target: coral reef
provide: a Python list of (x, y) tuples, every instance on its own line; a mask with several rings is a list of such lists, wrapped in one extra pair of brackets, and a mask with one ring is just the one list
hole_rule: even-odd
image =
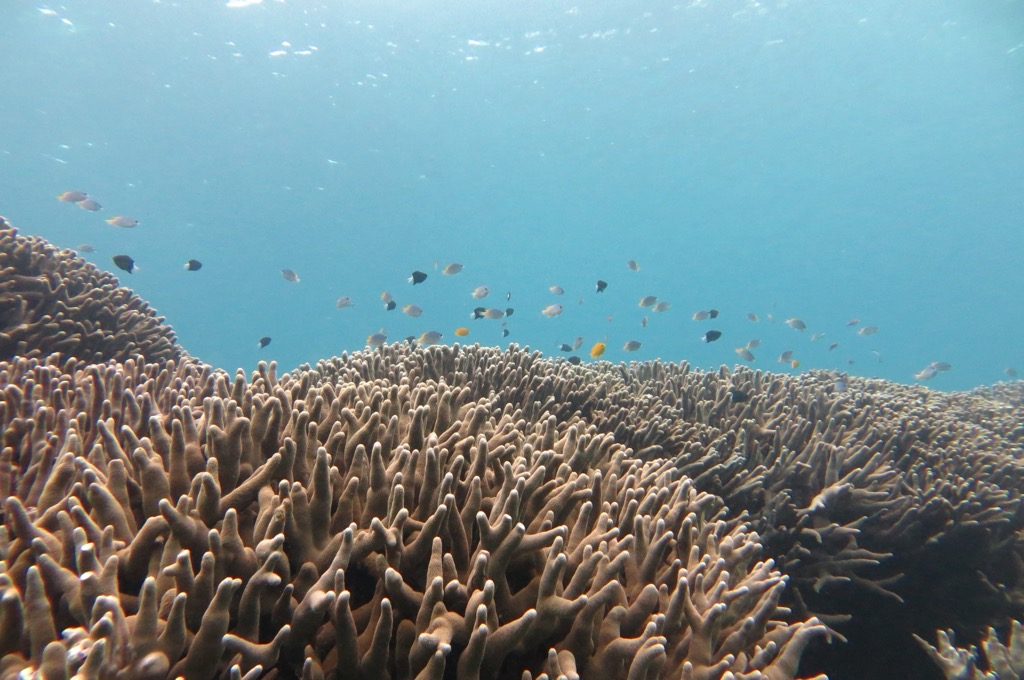
[[(120, 671), (139, 678), (288, 677), (587, 677), (588, 672), (623, 678), (794, 678), (803, 647), (828, 629), (814, 618), (786, 622), (778, 604), (788, 578), (760, 554), (759, 537), (741, 522), (725, 521), (721, 499), (699, 491), (671, 460), (643, 460), (577, 416), (560, 419), (537, 403), (524, 410), (424, 376), (415, 379), (339, 381), (309, 370), (277, 379), (273, 367), (262, 366), (251, 382), (188, 362), (97, 364), (54, 358), (0, 364), (4, 517), (7, 528), (0, 602), (1, 678), (36, 669), (45, 677), (111, 677)], [(479, 350), (502, 376), (531, 354)], [(406, 352), (423, 366), (456, 350), (437, 348)], [(349, 360), (356, 372), (378, 358), (362, 353)]]
[(42, 357), (58, 352), (91, 361), (124, 360), (139, 354), (152, 361), (180, 358), (182, 354), (173, 331), (143, 300), (128, 290), (120, 287), (115, 277), (96, 268), (70, 251), (58, 249), (39, 237), (22, 236), (0, 217), (0, 359), (11, 359), (16, 356)]

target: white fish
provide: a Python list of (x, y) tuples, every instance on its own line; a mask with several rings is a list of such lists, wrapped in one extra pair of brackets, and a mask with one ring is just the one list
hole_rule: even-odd
[(862, 336), (869, 336), (874, 334), (878, 332), (879, 328), (876, 326), (866, 326), (858, 329), (858, 334)]
[(347, 296), (339, 297), (336, 303), (336, 307), (339, 309), (343, 309), (354, 306), (351, 297)]
[(641, 308), (648, 308), (653, 306), (656, 304), (657, 300), (656, 296), (650, 295), (641, 298), (638, 304)]
[(922, 381), (926, 381), (936, 376), (939, 371), (934, 367), (930, 365), (914, 375), (915, 380)]
[(584, 337), (580, 336), (575, 339), (573, 346), (573, 351), (578, 351), (582, 346), (584, 342)]
[(66, 191), (56, 197), (60, 202), (77, 203), (85, 200), (89, 197), (85, 192), (77, 191)]
[(106, 222), (112, 226), (124, 228), (133, 228), (139, 225), (139, 220), (121, 215), (117, 215), (106, 220)]
[(671, 310), (671, 303), (664, 301), (660, 301), (654, 306), (653, 310), (654, 312), (661, 313)]
[(736, 354), (741, 358), (749, 362), (753, 362), (755, 360), (755, 356), (745, 347), (735, 349)]
[(473, 290), (471, 295), (475, 299), (479, 300), (484, 298), (488, 296), (490, 292), (488, 287), (484, 286), (479, 286)]
[(549, 318), (553, 318), (563, 313), (563, 306), (559, 304), (553, 304), (544, 308), (541, 312), (544, 315)]
[(805, 322), (798, 318), (791, 318), (787, 319), (785, 323), (791, 328), (801, 331), (805, 330), (806, 326)]
[(693, 321), (701, 321), (709, 319), (711, 314), (707, 311), (701, 310), (696, 312), (692, 316)]
[(436, 344), (442, 339), (442, 333), (435, 331), (426, 331), (418, 339), (418, 344), (425, 346)]
[(442, 269), (442, 274), (446, 276), (451, 276), (455, 275), (459, 273), (463, 270), (463, 265), (459, 263), (450, 263)]
[(282, 269), (282, 275), (285, 280), (289, 282), (296, 283), (300, 282), (300, 278), (298, 274), (294, 271), (289, 269)]
[(553, 285), (548, 288), (549, 292), (555, 295), (562, 295), (566, 292), (564, 290), (561, 286)]
[(419, 306), (412, 304), (407, 304), (402, 308), (402, 312), (411, 317), (418, 317), (422, 315), (423, 311)]
[(810, 339), (813, 343), (819, 340), (824, 337), (825, 337), (826, 333), (822, 332), (818, 332), (811, 335)]
[(747, 343), (746, 347), (751, 350), (756, 348), (760, 346), (760, 340), (758, 339), (752, 339)]
[(505, 315), (505, 311), (500, 309), (494, 308), (490, 308), (484, 311), (483, 316), (488, 319), (495, 320), (503, 318)]
[(103, 207), (98, 202), (93, 199), (89, 198), (85, 198), (77, 203), (77, 206), (82, 209), (90, 212), (94, 212), (98, 211)]

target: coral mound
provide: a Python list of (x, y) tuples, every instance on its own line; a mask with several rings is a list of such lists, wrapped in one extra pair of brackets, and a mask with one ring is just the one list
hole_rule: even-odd
[(20, 236), (4, 219), (0, 217), (0, 359), (10, 360), (16, 356), (43, 357), (56, 352), (90, 361), (125, 360), (139, 354), (152, 361), (179, 358), (182, 354), (173, 331), (143, 300), (128, 290), (120, 287), (115, 277), (96, 268), (70, 251), (58, 249), (41, 238)]
[[(543, 390), (524, 394), (524, 408), (431, 377), (342, 380), (309, 370), (277, 378), (273, 367), (262, 366), (250, 381), (188, 362), (93, 364), (56, 358), (0, 363), (0, 420), (4, 428), (0, 481), (7, 530), (0, 581), (0, 679), (37, 671), (44, 677), (216, 678), (220, 677), (437, 678), (605, 677), (614, 678), (794, 678), (803, 647), (828, 629), (814, 618), (793, 620), (779, 604), (788, 579), (762, 553), (758, 535), (742, 522), (726, 521), (720, 498), (699, 491), (671, 460), (644, 460), (578, 415), (560, 417), (544, 406)], [(532, 354), (466, 350), (488, 360), (495, 375), (507, 375)], [(409, 359), (426, 367), (457, 350), (408, 351)], [(348, 360), (357, 373), (379, 359), (362, 353)]]

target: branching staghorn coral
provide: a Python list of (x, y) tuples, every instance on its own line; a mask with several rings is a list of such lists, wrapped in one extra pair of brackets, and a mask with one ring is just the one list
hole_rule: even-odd
[(319, 363), (318, 372), (348, 380), (444, 375), (449, 382), (528, 412), (541, 408), (567, 419), (577, 415), (648, 460), (672, 459), (700, 490), (723, 497), (728, 517), (748, 522), (760, 534), (767, 553), (793, 581), (787, 593), (798, 612), (812, 611), (836, 626), (849, 617), (865, 622), (846, 659), (856, 664), (880, 657), (858, 643), (891, 645), (893, 640), (909, 651), (908, 665), (924, 662), (909, 633), (925, 634), (938, 623), (954, 626), (975, 639), (992, 623), (1022, 613), (1022, 456), (1024, 412), (1008, 400), (990, 400), (986, 394), (945, 394), (885, 382), (849, 379), (849, 389), (841, 393), (828, 373), (812, 373), (795, 377), (745, 370), (702, 373), (685, 365), (645, 364), (574, 366), (513, 349), (507, 362), (498, 351), (448, 349), (420, 358), (394, 346), (363, 360), (343, 357)]
[(975, 646), (966, 649), (955, 646), (955, 637), (952, 631), (937, 631), (937, 646), (933, 646), (921, 637), (914, 636), (930, 657), (941, 670), (946, 680), (1019, 680), (1024, 677), (1024, 626), (1014, 619), (1011, 623), (1007, 644), (1003, 644), (994, 628), (989, 628), (986, 636), (981, 642), (981, 654)]
[(22, 236), (0, 217), (0, 359), (10, 359), (16, 356), (44, 357), (56, 351), (91, 361), (122, 360), (140, 354), (152, 361), (180, 358), (182, 354), (173, 331), (143, 300), (119, 285), (115, 277), (96, 268), (70, 251), (58, 249), (39, 237)]
[[(0, 679), (37, 671), (41, 677), (509, 678), (532, 677), (713, 678), (794, 678), (803, 648), (828, 630), (814, 618), (785, 622), (779, 603), (788, 578), (760, 556), (759, 537), (742, 522), (725, 521), (720, 498), (697, 489), (671, 460), (643, 460), (578, 416), (560, 418), (533, 399), (526, 410), (429, 377), (340, 381), (310, 370), (276, 378), (274, 367), (262, 365), (251, 382), (188, 362), (90, 364), (55, 357), (0, 364), (0, 420), (4, 428), (0, 473), (6, 536), (0, 546)], [(442, 349), (414, 352), (424, 365)], [(508, 354), (509, 372), (522, 355)]]

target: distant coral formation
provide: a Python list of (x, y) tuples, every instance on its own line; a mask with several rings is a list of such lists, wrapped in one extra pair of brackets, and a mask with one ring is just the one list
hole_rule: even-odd
[(70, 251), (58, 249), (41, 238), (21, 236), (0, 216), (0, 358), (8, 360), (16, 356), (44, 357), (56, 351), (91, 361), (124, 360), (139, 354), (153, 361), (178, 358), (182, 355), (173, 330), (140, 298), (119, 285), (115, 277), (98, 269)]
[[(20, 319), (0, 337), (9, 356), (0, 358), (0, 678), (417, 678), (531, 678), (716, 679), (1018, 677), (1024, 637), (1015, 623), (1005, 645), (995, 632), (1024, 617), (1024, 389), (1019, 382), (956, 395), (853, 378), (840, 387), (826, 372), (789, 377), (747, 370), (699, 372), (685, 364), (575, 365), (517, 348), (387, 346), (326, 360), (279, 377), (274, 364), (232, 376), (188, 358), (147, 305), (69, 253), (0, 229), (0, 310)], [(94, 326), (79, 321), (78, 309), (98, 315)], [(977, 648), (959, 649), (947, 629)]]

